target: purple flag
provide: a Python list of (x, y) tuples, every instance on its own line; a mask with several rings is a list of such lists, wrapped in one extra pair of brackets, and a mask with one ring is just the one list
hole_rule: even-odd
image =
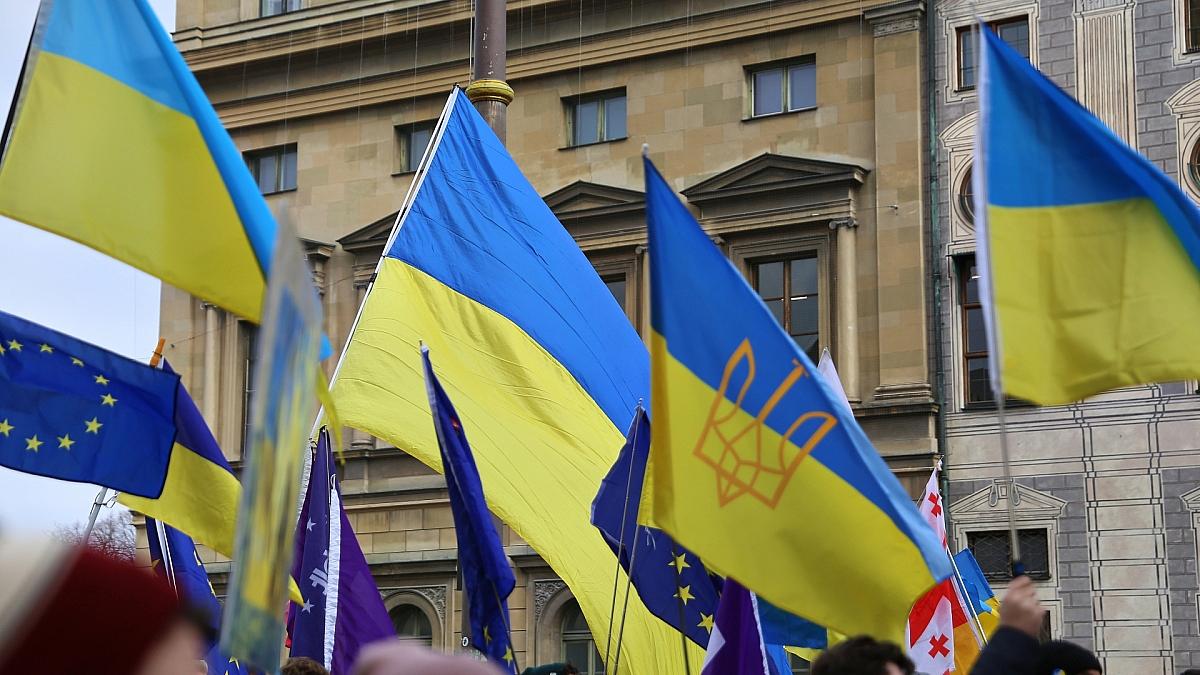
[(330, 453), (328, 432), (322, 428), (313, 461), (305, 501), (298, 521), (292, 574), (299, 584), (305, 599), (304, 606), (291, 605), (289, 615), (290, 656), (307, 656), (323, 664), (334, 675), (348, 675), (360, 648), (377, 640), (394, 636), (394, 630), (364, 556), (342, 506), (336, 475)]
[(756, 596), (731, 578), (725, 578), (723, 588), (701, 675), (768, 675), (772, 672), (768, 665), (767, 650), (763, 642)]

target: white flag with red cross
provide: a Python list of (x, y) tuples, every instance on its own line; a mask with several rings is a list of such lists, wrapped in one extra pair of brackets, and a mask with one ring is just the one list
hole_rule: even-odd
[(946, 547), (947, 539), (944, 508), (938, 484), (939, 469), (935, 468), (931, 474), (919, 504), (919, 511), (921, 515), (939, 537), (943, 546)]
[(907, 630), (908, 654), (914, 663), (916, 672), (934, 675), (943, 675), (954, 670), (954, 606), (955, 598), (952, 581), (947, 579), (921, 598), (910, 612)]

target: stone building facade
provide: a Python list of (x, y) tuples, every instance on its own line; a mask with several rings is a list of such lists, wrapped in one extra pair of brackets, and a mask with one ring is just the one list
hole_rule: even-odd
[(934, 180), (931, 184), (934, 295), (940, 318), (934, 323), (941, 383), (939, 395), (952, 528), (959, 545), (970, 545), (995, 568), (1005, 562), (1009, 547), (994, 533), (1003, 527), (1007, 501), (1012, 499), (1022, 528), (1023, 556), (1037, 562), (1039, 583), (1050, 608), (1047, 632), (1094, 648), (1110, 673), (1175, 673), (1200, 664), (1200, 640), (1197, 624), (1197, 499), (1200, 495), (1200, 400), (1194, 380), (1119, 390), (1073, 405), (1047, 409), (1011, 403), (1007, 418), (1014, 458), (1015, 486), (1001, 480), (996, 409), (987, 390), (986, 351), (973, 278), (975, 239), (969, 185), (977, 110), (970, 59), (974, 44), (969, 27), (976, 14), (993, 25), (1001, 36), (1171, 176), (1192, 196), (1200, 198), (1196, 161), (1200, 126), (1200, 46), (1186, 2), (1171, 0), (945, 0), (935, 4), (929, 19), (934, 54), (930, 94), (935, 119)]
[[(517, 95), (508, 112), (508, 146), (519, 165), (579, 243), (640, 331), (649, 324), (640, 148), (643, 143), (708, 231), (811, 354), (829, 347), (866, 431), (915, 495), (928, 475), (936, 448), (936, 412), (929, 300), (927, 47), (924, 6), (918, 1), (836, 0), (670, 0), (597, 3), (557, 0), (521, 0), (508, 3), (508, 76)], [(343, 344), (434, 121), (452, 85), (468, 81), (471, 3), (459, 0), (179, 0), (175, 39), (257, 177), (276, 218), (290, 222), (304, 239), (326, 313), (326, 330), (335, 344)], [(350, 433), (342, 477), (345, 504), (389, 610), (402, 633), (444, 649), (459, 644), (462, 624), (452, 520), (441, 478), (403, 452), (358, 433)], [(176, 289), (163, 288), (161, 320), (169, 360), (182, 375), (231, 460), (241, 458), (254, 328)], [(588, 636), (569, 588), (506, 526), (502, 535), (519, 581), (510, 603), (517, 659), (524, 665), (586, 653)], [(208, 568), (220, 590), (230, 563), (209, 554)]]

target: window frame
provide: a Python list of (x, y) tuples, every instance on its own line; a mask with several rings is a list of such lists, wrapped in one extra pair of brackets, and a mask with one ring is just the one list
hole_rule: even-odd
[(303, 9), (303, 0), (281, 0), (281, 11), (272, 13), (268, 12), (267, 8), (271, 0), (259, 0), (259, 17), (262, 18), (285, 15)]
[[(956, 26), (953, 33), (954, 41), (955, 67), (954, 73), (955, 93), (972, 92), (976, 90), (978, 79), (978, 73), (974, 73), (975, 82), (968, 85), (963, 82), (964, 67), (963, 50), (963, 37), (975, 30), (977, 24), (973, 23)], [(1024, 22), (1027, 29), (1027, 39), (1029, 53), (1025, 56), (1032, 61), (1031, 57), (1034, 52), (1035, 45), (1032, 35), (1035, 29), (1035, 25), (1030, 14), (1023, 13), (1005, 15), (994, 19), (985, 20), (985, 25), (995, 31), (999, 27)], [(979, 48), (978, 43), (975, 47), (977, 53)]]
[[(414, 173), (418, 169), (422, 157), (434, 140), (436, 130), (437, 120), (422, 120), (403, 124), (394, 125), (393, 130), (394, 147), (393, 170), (392, 176)], [(430, 135), (429, 140), (415, 164), (410, 166), (412, 137), (414, 133), (424, 129), (429, 129)]]
[[(590, 675), (598, 675), (604, 672), (604, 662), (598, 653), (598, 644), (590, 630), (576, 630), (568, 631), (565, 627), (567, 620), (570, 616), (569, 612), (578, 612), (581, 619), (583, 615), (576, 599), (573, 598), (561, 612), (559, 625), (560, 651), (562, 660), (567, 660), (567, 643), (586, 643), (591, 647), (587, 649), (589, 662), (585, 664), (573, 664), (582, 673)], [(574, 608), (570, 607), (571, 603), (575, 604)]]
[(626, 283), (626, 294), (623, 311), (635, 329), (640, 333), (641, 301), (641, 282), (635, 255), (601, 255), (588, 252), (589, 260), (596, 272), (606, 284), (611, 277), (623, 276)]
[[(745, 67), (746, 116), (744, 121), (748, 121), (816, 110), (819, 106), (818, 85), (816, 74), (817, 63), (815, 53), (803, 56)], [(757, 113), (755, 107), (755, 79), (758, 74), (774, 70), (781, 70), (781, 110), (773, 112)], [(811, 67), (813, 71), (813, 102), (812, 106), (792, 107), (791, 70), (797, 67)]]
[[(566, 97), (562, 99), (565, 113), (566, 143), (563, 149), (571, 149), (621, 141), (629, 138), (628, 117), (628, 97), (626, 88), (621, 87)], [(597, 103), (597, 140), (584, 143), (576, 143), (575, 115), (578, 106), (593, 102)], [(607, 116), (607, 102), (619, 98), (625, 99), (625, 134), (619, 137), (609, 138), (606, 135), (608, 131)]]
[(969, 362), (973, 359), (988, 358), (988, 354), (985, 338), (985, 350), (972, 352), (969, 348), (969, 322), (968, 318), (970, 310), (979, 309), (982, 317), (983, 308), (981, 297), (972, 302), (968, 302), (966, 290), (970, 279), (967, 273), (971, 266), (977, 266), (976, 254), (971, 253), (955, 257), (956, 272), (957, 308), (960, 326), (960, 347), (959, 362), (963, 372), (961, 382), (963, 395), (964, 409), (973, 406), (995, 407), (995, 398), (974, 400), (971, 395)]
[(241, 365), (241, 400), (240, 404), (241, 414), (240, 445), (242, 458), (248, 456), (250, 439), (251, 409), (254, 386), (254, 379), (253, 370), (256, 360), (256, 351), (259, 327), (249, 321), (239, 320), (237, 324), (238, 330), (238, 346)]
[(1200, 10), (1200, 0), (1180, 0), (1182, 6), (1183, 20), (1183, 31), (1181, 49), (1183, 55), (1192, 55), (1200, 53), (1200, 26), (1196, 24), (1200, 16), (1194, 16), (1190, 4), (1195, 1), (1198, 6), (1193, 9)]
[[(387, 610), (388, 617), (395, 631), (396, 639), (406, 644), (416, 644), (430, 649), (434, 648), (435, 627), (426, 611), (417, 605), (409, 602), (403, 602)], [(428, 639), (421, 635), (401, 635), (398, 623), (399, 617), (395, 616), (401, 612), (407, 612), (422, 619), (429, 630)]]
[[(245, 163), (262, 195), (267, 196), (283, 193), (296, 191), (298, 187), (299, 164), (298, 143), (293, 142), (249, 150), (242, 152)], [(263, 158), (272, 155), (276, 155), (275, 170), (276, 175), (275, 189), (265, 192), (261, 192), (260, 169), (257, 163)], [(284, 169), (285, 159), (289, 152), (295, 156), (296, 168), (295, 185), (285, 186), (283, 182), (285, 174)]]
[[(815, 294), (817, 303), (816, 358), (813, 363), (818, 361), (821, 349), (829, 346), (823, 342), (822, 319), (822, 302), (823, 298), (821, 275), (821, 261), (818, 250), (808, 249), (750, 260), (749, 278), (751, 286), (764, 303), (776, 300), (784, 300), (783, 309), (784, 318), (781, 326), (795, 342), (795, 337), (791, 331), (790, 321), (792, 312), (791, 303), (794, 297), (791, 287), (792, 282), (791, 265), (794, 261), (805, 260), (813, 260), (816, 267), (817, 290)], [(759, 286), (759, 267), (777, 262), (783, 262), (781, 297), (769, 300), (764, 298)]]
[[(990, 529), (977, 528), (966, 531), (966, 544), (978, 562), (979, 556), (975, 554), (973, 539), (979, 535), (999, 536), (1003, 538), (1008, 548), (1008, 560), (1007, 569), (1000, 571), (989, 571), (981, 567), (985, 577), (989, 582), (996, 581), (1003, 582), (1011, 580), (1012, 554), (1009, 530), (1000, 528)], [(1034, 581), (1044, 582), (1053, 580), (1056, 576), (1053, 568), (1055, 559), (1051, 552), (1053, 545), (1053, 533), (1051, 528), (1043, 526), (1022, 526), (1018, 523), (1018, 537), (1028, 533), (1040, 533), (1045, 536), (1045, 558), (1047, 562), (1047, 570), (1041, 570), (1027, 571), (1027, 575)]]

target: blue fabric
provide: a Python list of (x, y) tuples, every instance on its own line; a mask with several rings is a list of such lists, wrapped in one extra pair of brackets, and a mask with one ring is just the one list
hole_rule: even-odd
[(828, 632), (826, 628), (781, 609), (759, 597), (758, 606), (764, 641), (767, 645), (783, 645), (802, 648), (823, 649), (828, 646)]
[[(225, 457), (197, 406), (184, 387), (177, 388), (175, 413), (176, 431), (175, 442), (232, 474), (232, 468)], [(161, 369), (174, 376), (175, 372), (167, 360), (163, 359)]]
[(462, 425), (449, 398), (439, 382), (433, 369), (428, 350), (423, 348), (422, 355), (427, 388), (454, 520), (458, 551), (459, 567), (466, 593), (472, 645), (509, 673), (517, 672), (509, 628), (507, 599), (515, 586), (515, 579), (485, 500), (481, 480)]
[(980, 82), (988, 97), (988, 118), (985, 126), (987, 204), (1009, 207), (1039, 207), (1080, 205), (1143, 197), (1154, 202), (1195, 264), (1200, 267), (1200, 211), (1172, 179), (1115, 135), (1107, 126), (1042, 74), (987, 27), (983, 27), (986, 82)]
[[(792, 671), (788, 654), (782, 646), (778, 645), (767, 644), (766, 648), (768, 663), (768, 672), (772, 675), (791, 675)], [(760, 606), (760, 621), (762, 617), (761, 598), (759, 598)], [(765, 638), (765, 625), (764, 627), (764, 640)]]
[[(216, 597), (205, 569), (197, 553), (192, 539), (169, 525), (161, 524), (162, 532), (165, 536), (160, 539), (159, 522), (151, 518), (146, 518), (146, 530), (152, 566), (156, 572), (170, 583), (180, 598), (204, 614), (214, 635), (219, 634), (223, 608)], [(237, 661), (222, 654), (215, 640), (208, 645), (205, 658), (210, 673), (229, 675), (241, 675), (245, 672)]]
[(987, 600), (995, 599), (995, 595), (971, 550), (967, 548), (954, 555), (954, 560), (973, 607), (975, 614), (991, 613), (992, 609)]
[[(643, 603), (657, 617), (682, 632), (699, 646), (707, 648), (720, 595), (721, 579), (710, 574), (697, 556), (679, 545), (660, 529), (636, 525), (650, 443), (649, 416), (639, 407), (629, 429), (627, 439), (614, 464), (604, 479), (593, 503), (591, 520), (620, 561)], [(680, 591), (684, 588), (691, 599), (683, 603), (681, 618)]]
[(0, 464), (19, 471), (71, 481), (93, 483), (143, 497), (157, 498), (162, 492), (176, 431), (175, 412), (177, 390), (182, 389), (178, 376), (166, 373), (9, 314), (0, 314)]
[[(321, 428), (311, 468), (308, 488), (297, 525), (292, 576), (300, 586), (305, 602), (302, 606), (290, 605), (287, 622), (291, 656), (305, 656), (315, 660), (337, 675), (349, 673), (362, 647), (395, 634), (378, 589), (341, 503), (327, 429)], [(326, 644), (332, 641), (332, 650), (327, 659)]]
[[(535, 340), (573, 376), (618, 429), (628, 427), (637, 401), (649, 395), (649, 365), (647, 351), (624, 313), (569, 234), (556, 219), (466, 97), (459, 90), (428, 172), (421, 177), (420, 192), (386, 256), (406, 262), (460, 293), (505, 316)], [(445, 213), (463, 214), (458, 218), (446, 219)]]
[[(931, 570), (948, 573), (948, 563), (938, 547), (928, 545), (932, 540), (928, 525), (921, 519), (912, 502), (841, 399), (817, 371), (816, 366), (781, 327), (743, 276), (708, 238), (648, 158), (644, 160), (647, 190), (647, 218), (652, 239), (672, 244), (651, 249), (654, 260), (663, 264), (652, 264), (652, 328), (667, 341), (669, 354), (715, 390), (719, 390), (727, 361), (744, 340), (751, 343), (758, 372), (786, 372), (799, 364), (807, 375), (799, 378), (766, 418), (766, 425), (784, 437), (807, 438), (822, 421), (812, 417), (791, 434), (788, 427), (804, 414), (818, 410), (837, 419), (837, 423), (809, 455), (849, 483), (892, 520), (905, 535), (921, 546), (922, 553)], [(755, 415), (773, 395), (780, 382), (772, 378), (760, 377), (751, 379), (740, 408)], [(740, 388), (731, 387), (725, 396), (735, 404)], [(738, 367), (739, 381), (748, 380), (745, 368)], [(703, 293), (702, 307), (696, 303), (697, 293)], [(687, 297), (664, 296), (667, 290)], [(659, 275), (673, 275), (660, 281)]]

